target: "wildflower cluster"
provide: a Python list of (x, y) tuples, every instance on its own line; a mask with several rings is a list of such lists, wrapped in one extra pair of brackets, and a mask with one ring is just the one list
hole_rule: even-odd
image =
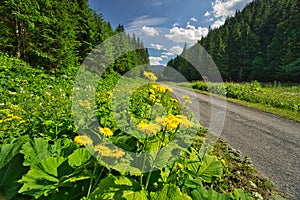
[(153, 102), (157, 104), (160, 104), (160, 99), (164, 93), (168, 91), (171, 92), (172, 92), (172, 89), (162, 85), (160, 85), (155, 84), (150, 86), (153, 87), (149, 89), (150, 96), (149, 99)]
[[(118, 158), (116, 159), (123, 157), (125, 154), (125, 152), (120, 149), (116, 149), (114, 150), (109, 148), (109, 147), (102, 145), (99, 144), (94, 147), (95, 152), (96, 152), (105, 157)], [(93, 140), (89, 137), (85, 135), (79, 135), (81, 136), (76, 136), (73, 141), (81, 146), (86, 146), (91, 145), (93, 144)], [(106, 130), (112, 131), (108, 128)]]
[(157, 94), (159, 95), (159, 93), (157, 93), (152, 89), (149, 89), (150, 94), (149, 99), (154, 103), (159, 104), (160, 102), (159, 96), (157, 96)]
[(94, 150), (100, 154), (101, 155), (105, 157), (118, 158), (116, 159), (123, 157), (125, 154), (125, 152), (120, 149), (116, 149), (114, 150), (109, 148), (109, 147), (101, 145), (96, 145), (98, 146), (95, 146)]
[(4, 110), (0, 110), (0, 113), (2, 113), (0, 116), (3, 114), (5, 115), (4, 119), (2, 119), (1, 118), (0, 123), (4, 123), (10, 121), (17, 120), (21, 123), (25, 123), (26, 121), (20, 117), (15, 115), (11, 114), (9, 109), (2, 109)]
[(152, 85), (153, 88), (159, 92), (164, 93), (167, 91), (172, 92), (174, 91), (170, 88), (162, 85), (153, 84), (155, 85)]
[(78, 104), (83, 107), (90, 109), (91, 109), (91, 103), (87, 100), (78, 100)]
[(145, 71), (144, 73), (143, 73), (145, 77), (151, 81), (156, 81), (157, 79), (157, 77), (153, 74), (155, 73)]

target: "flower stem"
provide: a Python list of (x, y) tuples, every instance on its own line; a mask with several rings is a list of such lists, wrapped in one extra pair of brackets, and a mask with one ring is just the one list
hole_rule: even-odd
[(87, 195), (87, 199), (90, 195), (90, 194), (92, 187), (94, 177), (97, 167), (97, 163), (95, 163), (94, 168), (90, 182), (88, 191)]
[[(144, 155), (143, 163), (142, 168), (142, 170), (140, 178), (140, 184), (142, 188), (143, 186), (143, 171), (145, 167), (146, 162), (146, 158), (145, 154), (141, 154)], [(147, 145), (148, 137), (148, 135), (145, 141), (145, 143), (143, 147), (142, 152), (144, 151)]]

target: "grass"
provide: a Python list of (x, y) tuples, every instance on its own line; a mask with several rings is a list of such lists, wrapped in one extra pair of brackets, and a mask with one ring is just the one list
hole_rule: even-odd
[[(208, 91), (207, 85), (203, 90), (203, 87), (197, 87), (198, 82), (190, 84), (185, 83), (183, 84), (174, 84), (176, 85), (191, 89), (193, 89), (193, 91), (225, 99), (225, 92), (226, 94), (226, 100), (230, 102), (236, 103), (244, 106), (260, 110), (266, 112), (274, 114), (285, 118), (300, 122), (300, 112), (299, 108), (300, 102), (300, 86), (282, 86), (278, 85), (276, 86), (272, 86), (268, 85), (264, 87), (258, 86), (259, 91), (249, 94), (251, 91), (249, 85), (233, 83), (225, 83), (224, 85), (225, 89), (223, 91), (217, 91), (213, 88)], [(232, 90), (236, 89), (239, 92), (235, 95), (232, 95), (225, 91), (227, 89), (232, 85), (237, 88), (229, 88)], [(243, 91), (247, 91), (245, 96), (240, 95)], [(207, 84), (201, 83), (202, 86)], [(220, 96), (220, 92), (224, 93)], [(251, 99), (251, 95), (253, 96)]]

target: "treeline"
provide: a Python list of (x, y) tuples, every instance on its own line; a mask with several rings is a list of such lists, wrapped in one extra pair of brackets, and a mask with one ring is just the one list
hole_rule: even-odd
[[(210, 30), (208, 36), (200, 40), (197, 45), (203, 46), (211, 56), (216, 64), (224, 80), (231, 81), (248, 81), (255, 80), (267, 82), (270, 81), (295, 82), (299, 82), (300, 76), (300, 0), (256, 0), (249, 4), (241, 11), (237, 11), (234, 17), (228, 18), (223, 26), (217, 29)], [(186, 60), (179, 56), (168, 63), (167, 65), (176, 69), (190, 80), (199, 80), (201, 77)], [(189, 48), (186, 53), (190, 50)]]
[[(36, 67), (41, 67), (53, 69), (70, 67), (75, 66), (82, 62), (86, 57), (95, 47), (108, 38), (116, 34), (124, 32), (124, 27), (120, 24), (114, 31), (109, 22), (104, 21), (102, 15), (89, 8), (88, 0), (2, 0), (0, 3), (0, 51), (8, 54), (12, 56), (16, 56)], [(121, 58), (114, 60), (111, 66), (117, 71), (122, 73), (130, 67), (149, 63), (148, 53), (143, 44), (138, 38), (126, 36), (126, 41), (136, 46), (142, 50), (133, 51), (128, 53)], [(116, 44), (110, 44), (111, 54), (112, 58), (118, 51), (126, 52), (127, 45), (119, 45), (115, 40)], [(118, 46), (118, 48), (113, 47)]]

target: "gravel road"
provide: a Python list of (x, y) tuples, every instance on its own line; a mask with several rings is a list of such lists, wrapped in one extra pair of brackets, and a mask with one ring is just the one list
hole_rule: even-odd
[[(239, 150), (242, 156), (246, 156), (252, 158), (253, 164), (259, 172), (265, 176), (269, 177), (278, 188), (290, 195), (292, 199), (300, 199), (300, 123), (285, 119), (278, 116), (253, 109), (232, 103), (228, 102), (227, 103), (226, 115), (221, 135), (224, 140), (230, 143), (233, 148)], [(185, 95), (191, 96), (193, 102), (190, 106), (191, 111), (199, 111), (195, 113), (204, 127), (211, 129), (211, 119), (217, 116), (218, 108), (221, 114), (223, 110), (217, 106), (226, 104), (226, 101), (201, 94), (196, 94), (188, 89), (184, 89), (172, 86), (168, 86), (172, 88), (177, 97)], [(216, 102), (213, 107), (211, 102)], [(219, 125), (222, 126), (222, 119)]]

